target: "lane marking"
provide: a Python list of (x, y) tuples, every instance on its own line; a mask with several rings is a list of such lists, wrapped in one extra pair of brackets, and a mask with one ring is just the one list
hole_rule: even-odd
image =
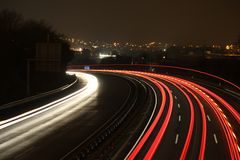
[(218, 142), (216, 134), (214, 132), (213, 136), (214, 136), (215, 143), (218, 144)]
[(180, 123), (181, 121), (181, 115), (179, 115), (178, 120)]
[(211, 121), (211, 120), (208, 114), (207, 117), (207, 118), (210, 123)]
[(177, 99), (177, 96), (174, 96), (175, 99)]
[(179, 103), (178, 106), (179, 110), (181, 106), (180, 105)]
[(175, 144), (177, 144), (178, 143), (179, 135), (180, 134), (176, 134), (175, 140)]

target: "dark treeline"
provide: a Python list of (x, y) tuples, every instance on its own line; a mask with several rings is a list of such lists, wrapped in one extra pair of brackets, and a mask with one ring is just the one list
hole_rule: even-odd
[[(34, 71), (31, 70), (31, 76), (32, 84), (36, 84), (31, 86), (31, 94), (47, 90), (56, 87), (62, 83), (62, 79), (68, 79), (65, 75), (65, 67), (68, 62), (71, 58), (72, 54), (69, 43), (62, 39), (64, 36), (54, 31), (52, 27), (43, 21), (25, 20), (22, 15), (10, 10), (2, 10), (0, 13), (0, 65), (1, 79), (0, 104), (13, 100), (27, 96), (26, 93), (26, 81), (27, 63), (27, 59), (35, 58), (36, 54), (36, 44), (43, 42), (55, 42), (61, 44), (61, 57), (62, 71), (58, 73), (46, 73), (34, 74)], [(45, 82), (45, 86), (40, 84)], [(37, 82), (40, 85), (36, 85)]]

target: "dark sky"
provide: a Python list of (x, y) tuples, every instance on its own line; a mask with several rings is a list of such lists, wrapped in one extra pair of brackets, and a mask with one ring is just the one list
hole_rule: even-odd
[(13, 9), (22, 14), (27, 18), (39, 19), (43, 19), (52, 25), (57, 30), (71, 36), (85, 40), (97, 40), (112, 41), (117, 40), (121, 41), (140, 42), (158, 41), (182, 44), (200, 44), (227, 43), (235, 41), (240, 33), (240, 0), (0, 0), (0, 9), (8, 8)]

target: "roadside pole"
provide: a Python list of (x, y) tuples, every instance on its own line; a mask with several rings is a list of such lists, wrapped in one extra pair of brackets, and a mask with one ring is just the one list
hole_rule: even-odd
[(27, 59), (27, 77), (26, 81), (27, 81), (26, 87), (27, 95), (30, 95), (30, 59)]

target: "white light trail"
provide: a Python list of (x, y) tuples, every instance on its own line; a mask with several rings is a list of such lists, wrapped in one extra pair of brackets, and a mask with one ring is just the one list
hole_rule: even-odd
[(86, 81), (86, 85), (82, 88), (75, 92), (55, 101), (35, 109), (6, 120), (0, 121), (0, 148), (1, 158), (6, 157), (21, 150), (34, 142), (40, 138), (47, 135), (52, 131), (65, 124), (73, 119), (78, 115), (79, 117), (80, 109), (85, 106), (91, 102), (91, 97), (97, 94), (98, 85), (98, 81), (96, 77), (92, 75), (84, 73), (72, 72), (67, 73), (74, 74), (78, 77)]

